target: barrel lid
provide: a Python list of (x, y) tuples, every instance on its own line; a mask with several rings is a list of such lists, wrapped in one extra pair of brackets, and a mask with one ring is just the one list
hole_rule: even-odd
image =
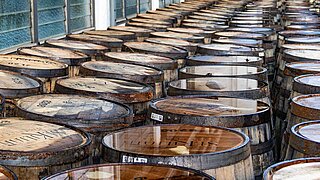
[(76, 127), (84, 129), (90, 132), (95, 131), (98, 123), (100, 128), (105, 128), (104, 125), (119, 124), (125, 124), (132, 123), (127, 119), (131, 114), (131, 110), (126, 106), (113, 102), (105, 100), (97, 99), (90, 97), (77, 95), (57, 94), (46, 94), (40, 95), (31, 96), (20, 99), (15, 103), (18, 109), (18, 115), (19, 114), (27, 118), (37, 119), (43, 121), (57, 122), (66, 124), (70, 124)]
[(110, 78), (86, 77), (70, 77), (72, 78), (59, 79), (56, 83), (56, 91), (61, 93), (76, 94), (84, 94), (104, 99), (111, 100), (123, 103), (128, 103), (143, 102), (150, 101), (153, 97), (153, 91), (152, 87), (137, 82), (125, 80)]
[(50, 47), (36, 46), (32, 47), (29, 47), (19, 48), (18, 51), (19, 54), (36, 56), (53, 59), (69, 65), (78, 65), (83, 62), (88, 61), (91, 59), (90, 57), (83, 53), (82, 52), (74, 51), (66, 49)]
[(141, 23), (156, 24), (168, 26), (172, 26), (172, 24), (168, 22), (164, 21), (151, 19), (139, 18), (133, 18), (131, 19), (130, 20), (130, 21), (135, 22)]
[(307, 158), (303, 161), (305, 162), (299, 162), (303, 159), (296, 159), (289, 161), (285, 161), (275, 165), (277, 165), (274, 170), (276, 172), (273, 172), (270, 179), (275, 180), (279, 180), (300, 179), (306, 179), (315, 180), (319, 178), (320, 178), (320, 162), (312, 162), (314, 161), (308, 162)]
[(224, 25), (214, 24), (198, 23), (183, 23), (183, 25), (181, 26), (185, 27), (200, 28), (207, 30), (212, 30), (214, 31), (228, 28), (230, 26)]
[(173, 32), (154, 32), (152, 33), (151, 34), (151, 35), (156, 37), (171, 38), (186, 40), (188, 41), (201, 43), (202, 41), (203, 43), (204, 37), (200, 36), (198, 36), (191, 34), (187, 33)]
[(227, 65), (209, 65), (211, 66), (205, 65), (207, 66), (188, 66), (183, 68), (179, 70), (180, 73), (198, 76), (218, 77), (221, 76), (225, 77), (228, 76), (235, 76), (252, 75), (257, 74), (266, 73), (267, 69), (260, 67), (243, 66)]
[[(139, 82), (150, 83), (162, 82), (164, 77), (163, 78), (163, 73), (161, 70), (146, 66), (140, 65), (131, 64), (123, 63), (119, 63), (103, 61), (89, 61), (91, 62), (86, 62), (81, 65), (84, 68), (93, 72), (94, 73), (90, 73), (90, 75), (103, 77), (120, 78), (137, 81)], [(80, 69), (81, 73), (82, 69)]]
[(6, 97), (7, 98), (16, 98), (37, 94), (41, 92), (41, 88), (42, 86), (39, 80), (33, 78), (26, 75), (22, 75), (22, 74), (10, 71), (0, 70), (0, 93)]
[(81, 51), (87, 54), (95, 54), (101, 51), (107, 51), (108, 49), (107, 47), (100, 45), (87, 42), (71, 40), (66, 40), (62, 39), (60, 40), (50, 39), (52, 40), (47, 40), (46, 43), (48, 45), (56, 47), (64, 48)]
[(224, 31), (220, 32), (217, 32), (213, 35), (220, 37), (242, 38), (259, 39), (264, 39), (266, 36), (263, 34), (258, 33), (254, 33), (239, 31)]
[(320, 125), (319, 121), (313, 121), (309, 122), (300, 124), (297, 126), (295, 126), (294, 130), (300, 135), (305, 138), (311, 141), (316, 142), (320, 144)]
[(287, 26), (284, 28), (289, 29), (301, 29), (299, 30), (306, 29), (315, 29), (320, 28), (319, 25), (315, 24), (311, 24), (301, 25), (292, 25), (292, 24)]
[(301, 49), (316, 50), (320, 50), (320, 44), (303, 44), (298, 43), (294, 44), (283, 44), (281, 47), (281, 48), (286, 49)]
[[(169, 58), (150, 54), (137, 53), (121, 52), (107, 52), (109, 53), (105, 53), (105, 55), (108, 61), (123, 63), (128, 63), (141, 65), (145, 65), (154, 67), (165, 70), (170, 69), (176, 69), (177, 67), (177, 62)], [(150, 50), (152, 50), (152, 47), (150, 47)], [(143, 48), (142, 45), (141, 48)], [(132, 47), (134, 46), (133, 44)]]
[(215, 31), (208, 31), (198, 28), (186, 28), (181, 27), (177, 28), (167, 28), (168, 32), (169, 31), (180, 33), (185, 33), (199, 35), (206, 35), (211, 37), (212, 35)]
[(320, 43), (320, 37), (316, 37), (312, 36), (309, 37), (307, 36), (303, 37), (293, 37), (287, 38), (286, 42), (289, 43)]
[(32, 76), (49, 78), (50, 77), (57, 77), (66, 76), (68, 72), (67, 71), (68, 65), (49, 59), (35, 56), (17, 55), (0, 55), (0, 67), (1, 69), (13, 71), (18, 72)]
[(187, 64), (189, 64), (188, 62), (190, 61), (190, 65), (192, 61), (197, 62), (199, 63), (200, 66), (200, 63), (208, 64), (222, 64), (246, 65), (252, 63), (257, 65), (261, 65), (263, 60), (261, 59), (263, 58), (252, 56), (220, 56), (198, 55), (194, 55), (196, 56), (191, 56), (187, 57)]
[(149, 19), (164, 20), (171, 20), (168, 22), (175, 22), (176, 19), (172, 17), (164, 15), (158, 14), (138, 14), (137, 17), (145, 18)]
[(192, 15), (188, 16), (188, 18), (201, 20), (214, 21), (223, 22), (227, 22), (227, 20), (225, 19), (211, 17), (205, 16), (195, 15)]
[(131, 32), (122, 31), (112, 30), (91, 30), (89, 31), (84, 31), (84, 34), (96, 35), (101, 36), (105, 36), (109, 37), (118, 38), (124, 40), (131, 40), (135, 39), (135, 34)]
[(167, 28), (171, 26), (158, 24), (146, 23), (133, 22), (129, 22), (125, 24), (127, 25), (125, 26), (143, 27), (141, 28), (155, 29), (153, 30), (161, 29), (165, 30)]
[(96, 35), (86, 34), (70, 34), (66, 36), (68, 37), (68, 38), (81, 41), (89, 42), (106, 46), (108, 46), (115, 47), (113, 46), (121, 47), (123, 40), (116, 38), (105, 36)]
[(284, 54), (286, 61), (290, 62), (293, 61), (319, 61), (320, 59), (320, 50), (316, 50), (302, 49), (286, 49), (288, 50), (284, 50)]
[(161, 11), (157, 10), (148, 10), (150, 11), (146, 11), (148, 12), (146, 13), (157, 14), (168, 16), (174, 17), (180, 19), (184, 16), (180, 15), (182, 14), (174, 11), (170, 12)]
[(234, 14), (232, 12), (224, 11), (218, 11), (215, 9), (202, 9), (204, 10), (200, 10), (199, 12), (206, 13), (214, 14), (221, 15), (228, 17), (230, 17)]
[(231, 18), (234, 20), (248, 20), (252, 21), (252, 20), (256, 21), (260, 21), (264, 20), (264, 17), (263, 16), (259, 16), (253, 15), (255, 16), (235, 16)]
[(213, 39), (211, 40), (216, 43), (231, 44), (235, 44), (244, 46), (255, 47), (261, 47), (263, 43), (261, 40), (253, 39), (249, 39), (237, 38), (219, 37), (221, 38)]
[(153, 33), (153, 31), (149, 29), (136, 27), (128, 26), (112, 26), (107, 29), (110, 30), (108, 29), (112, 30), (121, 31), (127, 32), (131, 32), (137, 34), (137, 33), (141, 34), (145, 34), (147, 35), (151, 33), (152, 31)]
[(98, 165), (94, 165), (73, 169), (55, 174), (48, 177), (44, 178), (44, 180), (60, 179), (96, 179), (94, 180), (103, 179), (148, 179), (172, 179), (181, 178), (197, 180), (206, 180), (215, 179), (202, 172), (191, 169), (181, 167), (164, 165), (136, 164), (100, 164)]
[(10, 170), (8, 169), (4, 166), (0, 165), (0, 179), (5, 180), (17, 180), (17, 178), (15, 174)]
[(320, 74), (309, 74), (300, 76), (294, 78), (293, 89), (293, 91), (298, 92), (301, 94), (311, 94), (320, 93)]
[[(159, 44), (146, 42), (128, 42), (124, 44), (127, 48), (134, 52), (138, 52), (151, 54), (158, 55), (157, 58), (155, 57), (152, 58), (155, 59), (164, 59), (164, 57), (175, 59), (179, 59), (184, 58), (187, 56), (188, 52), (185, 50), (177, 47)], [(148, 56), (149, 55), (143, 55), (139, 54), (139, 56), (145, 56), (141, 58), (144, 58)], [(160, 58), (159, 56), (164, 56)]]
[(261, 20), (231, 20), (230, 23), (233, 24), (263, 24), (263, 21)]
[(209, 13), (198, 12), (194, 12), (193, 14), (201, 16), (205, 16), (210, 17), (224, 19), (228, 19), (229, 17), (221, 15)]
[(320, 94), (314, 94), (312, 95), (303, 95), (295, 97), (292, 100), (292, 104), (291, 113), (292, 113), (297, 116), (310, 120), (315, 120), (319, 119), (320, 115)]
[(260, 33), (269, 34), (275, 31), (274, 30), (273, 28), (261, 27), (254, 27), (250, 28), (242, 27), (231, 27), (225, 30), (230, 31), (247, 32)]
[(288, 63), (285, 65), (284, 74), (290, 76), (294, 77), (299, 76), (305, 74), (313, 74), (320, 73), (320, 62), (316, 61), (318, 62), (298, 62)]
[(320, 36), (320, 30), (316, 29), (312, 29), (308, 30), (287, 30), (278, 32), (278, 34), (287, 38), (289, 37), (306, 36)]
[(244, 46), (233, 44), (227, 44), (214, 43), (210, 44), (204, 45), (199, 46), (199, 52), (203, 54), (214, 55), (251, 55), (255, 56), (258, 55), (261, 57), (265, 56), (264, 55), (264, 49), (262, 48), (252, 48)]
[(192, 12), (184, 10), (173, 9), (167, 8), (158, 8), (155, 10), (160, 11), (167, 12), (171, 12), (183, 15), (184, 16), (186, 16), (192, 13)]
[(225, 22), (223, 21), (211, 21), (207, 20), (195, 19), (184, 19), (182, 22), (183, 26), (185, 23), (197, 24), (195, 23), (204, 24), (214, 24), (221, 25), (225, 25)]
[(146, 42), (162, 44), (171, 46), (182, 47), (195, 47), (196, 49), (197, 45), (197, 44), (192, 43), (185, 40), (180, 39), (168, 38), (149, 38), (145, 40)]
[[(167, 157), (178, 156), (183, 156), (221, 153), (233, 150), (244, 144), (246, 140), (241, 134), (235, 131), (218, 127), (210, 127), (186, 125), (180, 125), (145, 126), (136, 128), (129, 128), (125, 130), (112, 133), (104, 137), (102, 142), (105, 147), (118, 151), (149, 156), (163, 156)], [(201, 148), (199, 143), (203, 143), (206, 144), (206, 148)], [(130, 146), (126, 145), (130, 143)]]

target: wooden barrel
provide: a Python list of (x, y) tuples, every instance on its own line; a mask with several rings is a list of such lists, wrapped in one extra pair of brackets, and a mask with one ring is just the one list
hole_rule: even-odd
[(55, 91), (58, 93), (73, 94), (86, 95), (94, 97), (103, 99), (110, 100), (128, 105), (132, 109), (134, 114), (133, 123), (136, 126), (144, 124), (146, 118), (146, 114), (148, 109), (149, 103), (153, 98), (153, 91), (152, 87), (145, 84), (140, 83), (132, 81), (110, 78), (83, 77), (75, 77), (71, 78), (59, 79), (56, 83)]
[(199, 16), (201, 16), (213, 18), (225, 19), (223, 20), (228, 21), (229, 19), (229, 17), (222, 15), (210, 13), (205, 12), (207, 13), (201, 12), (194, 12), (193, 14)]
[(193, 11), (181, 10), (183, 9), (178, 10), (180, 9), (165, 8), (159, 8), (155, 9), (158, 11), (169, 12), (180, 14), (183, 16), (187, 16), (191, 14), (192, 12)]
[(191, 28), (200, 28), (206, 30), (213, 31), (211, 30), (216, 31), (223, 30), (229, 27), (230, 26), (224, 25), (214, 24), (198, 23), (184, 23), (183, 22), (182, 27)]
[(152, 34), (151, 32), (151, 37), (164, 38), (169, 38), (180, 39), (188, 41), (194, 43), (204, 43), (204, 39), (206, 39), (202, 36), (197, 36), (192, 34), (176, 32), (153, 32)]
[(264, 57), (265, 53), (263, 48), (251, 48), (249, 47), (232, 44), (227, 44), (213, 43), (211, 44), (198, 46), (198, 52), (201, 54), (206, 55), (225, 56), (230, 56), (228, 55), (235, 56), (253, 56)]
[[(195, 36), (197, 36), (204, 37), (204, 41), (202, 41), (206, 44), (212, 43), (211, 42), (211, 41), (213, 34), (216, 31), (209, 31), (198, 28), (184, 28), (178, 27), (180, 28), (168, 28), (167, 30), (170, 32), (174, 32), (183, 34), (184, 33), (191, 34)], [(202, 43), (201, 41), (200, 43)]]
[[(12, 117), (16, 115), (15, 109), (14, 100), (23, 97), (39, 94), (42, 92), (42, 82), (39, 80), (30, 76), (10, 71), (0, 70), (0, 85), (1, 103), (1, 108), (2, 116), (5, 117)], [(5, 102), (4, 100), (3, 95), (5, 98)], [(3, 105), (4, 102), (4, 107)]]
[(17, 176), (9, 169), (4, 166), (0, 165), (0, 179), (7, 180), (18, 180)]
[(182, 22), (182, 24), (187, 23), (193, 24), (196, 23), (202, 24), (215, 25), (213, 24), (222, 25), (226, 25), (226, 23), (223, 19), (221, 20), (219, 19), (209, 20), (193, 19), (189, 18), (191, 19), (184, 19)]
[(58, 77), (59, 78), (68, 76), (68, 65), (50, 59), (33, 56), (19, 55), (0, 55), (0, 69), (3, 70), (13, 71), (39, 78), (43, 83), (43, 91), (44, 93), (48, 93), (53, 92), (55, 83)]
[(20, 48), (17, 51), (18, 54), (25, 55), (40, 56), (38, 57), (48, 58), (61, 62), (68, 65), (69, 73), (68, 73), (70, 77), (77, 76), (79, 73), (79, 68), (81, 63), (83, 62), (90, 61), (91, 57), (81, 52), (68, 50), (68, 49), (57, 48), (51, 47), (36, 46), (32, 47), (28, 47)]
[(67, 35), (67, 37), (68, 39), (81, 41), (88, 42), (105, 46), (112, 51), (116, 52), (120, 52), (123, 44), (123, 40), (116, 38), (104, 36), (97, 35), (83, 34), (71, 34)]
[(149, 38), (145, 40), (147, 42), (166, 45), (177, 47), (179, 48), (186, 49), (188, 51), (188, 55), (193, 55), (195, 54), (197, 50), (197, 46), (199, 46), (195, 43), (192, 43), (185, 40), (180, 39), (168, 38)]
[[(130, 26), (134, 27), (143, 28), (149, 29), (153, 31), (158, 31), (162, 32), (167, 31), (165, 30), (171, 26), (167, 25), (162, 25), (158, 24), (146, 23), (132, 22), (128, 22), (127, 21), (126, 26)], [(151, 18), (150, 20), (152, 20)]]
[(319, 136), (320, 128), (320, 121), (310, 121), (306, 122), (300, 123), (291, 128), (290, 133), (289, 145), (288, 146), (285, 159), (288, 160), (299, 158), (310, 157), (319, 157), (320, 155), (320, 140)]
[(304, 25), (290, 25), (285, 27), (286, 30), (302, 30), (315, 29), (319, 29), (320, 27), (320, 25), (318, 24), (308, 24)]
[(264, 27), (264, 23), (263, 20), (231, 20), (230, 22), (230, 26), (233, 27), (241, 27), (253, 25), (257, 27)]
[(320, 37), (308, 36), (304, 36), (306, 37), (295, 37), (287, 38), (286, 43), (296, 43), (307, 44), (311, 44), (320, 43)]
[(179, 69), (179, 79), (197, 78), (200, 77), (236, 77), (254, 79), (261, 81), (267, 82), (268, 81), (267, 74), (267, 69), (260, 67), (245, 66), (225, 65), (213, 65), (207, 66), (204, 65), (200, 66), (189, 66)]
[(285, 30), (287, 31), (282, 31), (278, 32), (278, 47), (280, 47), (285, 43), (287, 39), (292, 37), (307, 36), (313, 36), (315, 37), (320, 36), (320, 31), (314, 30)]
[(136, 37), (134, 33), (132, 32), (121, 31), (115, 30), (92, 30), (88, 31), (84, 31), (84, 34), (94, 35), (99, 36), (103, 36), (115, 38), (123, 40), (125, 42), (135, 41), (136, 39)]
[(288, 161), (281, 162), (273, 165), (268, 168), (264, 173), (264, 175), (263, 179), (266, 180), (287, 180), (295, 177), (300, 179), (319, 179), (320, 177), (319, 170), (320, 162), (320, 158), (303, 158), (299, 159), (296, 159)]
[(252, 152), (254, 172), (255, 176), (260, 176), (266, 168), (275, 162), (274, 149), (274, 137), (272, 129), (271, 114), (271, 108), (265, 103), (255, 100), (232, 98), (227, 98), (204, 96), (193, 96), (191, 97), (178, 97), (156, 100), (151, 103), (148, 115), (151, 124), (157, 124), (161, 123), (170, 124), (187, 124), (224, 127), (233, 128), (240, 131), (249, 136), (251, 143), (251, 152)]
[(142, 18), (148, 19), (159, 20), (169, 22), (169, 23), (175, 25), (173, 26), (177, 25), (178, 22), (176, 18), (168, 16), (157, 14), (138, 14), (137, 17)]
[(167, 16), (172, 17), (177, 19), (177, 25), (175, 26), (180, 26), (182, 21), (184, 18), (184, 17), (181, 13), (177, 13), (173, 11), (172, 12), (168, 12), (156, 10), (151, 10), (147, 11), (147, 13), (152, 14), (164, 15)]
[(240, 98), (257, 99), (270, 104), (270, 94), (268, 84), (262, 81), (258, 81), (253, 79), (241, 78), (216, 77), (215, 77), (206, 77), (202, 78), (195, 78), (183, 79), (175, 81), (169, 83), (168, 96), (191, 95), (209, 95), (216, 96), (233, 97)]
[(186, 65), (189, 66), (208, 65), (236, 65), (255, 66), (262, 66), (263, 64), (263, 59), (259, 57), (251, 56), (219, 56), (201, 55), (194, 55), (196, 56), (191, 56), (187, 57), (186, 61)]
[(214, 178), (202, 172), (187, 168), (167, 165), (163, 165), (157, 164), (158, 165), (144, 164), (138, 164), (120, 163), (118, 164), (102, 164), (89, 166), (73, 169), (68, 170), (63, 172), (60, 172), (51, 176), (44, 178), (43, 180), (71, 179), (94, 179), (96, 180), (108, 178), (108, 177), (116, 179), (169, 179), (177, 179), (183, 178), (181, 179), (204, 180), (214, 180)]
[(107, 47), (100, 45), (87, 42), (71, 40), (56, 40), (53, 39), (45, 41), (45, 45), (48, 46), (74, 50), (82, 52), (93, 57), (93, 59), (99, 59), (101, 55), (105, 52), (109, 51), (109, 49)]
[(91, 141), (89, 134), (75, 128), (68, 126), (37, 121), (14, 118), (6, 118), (0, 120), (1, 125), (0, 127), (1, 131), (0, 135), (1, 139), (0, 146), (1, 157), (0, 164), (4, 165), (13, 171), (19, 179), (23, 180), (38, 179), (65, 170), (82, 166), (88, 164), (89, 148)]
[(174, 26), (170, 23), (165, 21), (150, 19), (140, 18), (133, 18), (129, 20), (131, 21), (130, 22), (142, 23), (151, 24), (163, 25), (165, 26), (172, 27)]
[[(164, 74), (164, 80), (165, 84), (169, 83), (171, 81), (178, 79), (178, 65), (177, 61), (170, 59), (170, 58), (158, 56), (150, 54), (136, 53), (121, 52), (121, 53), (110, 52), (105, 54), (105, 58), (107, 62), (108, 61), (120, 63), (127, 63), (131, 64), (144, 65), (158, 68), (159, 69), (163, 70)], [(149, 46), (150, 50), (155, 50), (150, 47)]]
[(112, 78), (122, 79), (134, 81), (151, 85), (154, 90), (154, 98), (159, 98), (164, 95), (163, 88), (164, 75), (162, 70), (155, 68), (147, 66), (131, 64), (122, 63), (118, 63), (103, 61), (93, 61), (87, 62), (82, 64), (80, 68), (80, 75), (101, 77)]
[(234, 15), (236, 16), (232, 17), (232, 20), (235, 21), (262, 21), (263, 24), (274, 24), (275, 22), (274, 23), (274, 18), (259, 16), (255, 15), (249, 16), (240, 16)]
[(243, 32), (260, 33), (266, 35), (267, 40), (270, 41), (277, 41), (277, 34), (275, 30), (273, 29), (275, 28), (259, 27), (250, 28), (238, 27), (231, 27), (225, 30), (226, 31), (234, 31)]
[(158, 125), (156, 126), (147, 126), (135, 128), (131, 128), (113, 133), (105, 136), (103, 140), (104, 152), (104, 159), (109, 162), (165, 164), (176, 165), (200, 170), (218, 179), (254, 179), (251, 155), (249, 144), (249, 138), (245, 135), (237, 131), (220, 127), (213, 127), (186, 125)]
[(154, 31), (153, 30), (144, 28), (128, 26), (112, 26), (107, 29), (110, 30), (111, 30), (123, 32), (127, 32), (134, 33), (137, 41), (140, 42), (144, 41), (145, 39), (149, 37), (150, 33)]
[(217, 38), (213, 38), (212, 41), (213, 43), (230, 44), (234, 44), (238, 45), (245, 46), (253, 48), (258, 47), (258, 48), (263, 46), (263, 42), (264, 41), (260, 40), (245, 38), (236, 38), (220, 37), (215, 37)]
[(122, 128), (129, 127), (132, 123), (132, 110), (127, 106), (111, 101), (103, 100), (85, 96), (62, 94), (48, 94), (44, 95), (39, 95), (22, 98), (16, 101), (17, 111), (17, 116), (41, 121), (65, 124), (76, 127), (85, 131), (92, 135), (92, 143), (90, 149), (91, 158), (90, 160), (94, 162), (99, 162), (101, 150), (101, 140), (103, 136), (111, 132)]
[(218, 9), (203, 9), (205, 10), (201, 10), (198, 12), (207, 13), (221, 15), (225, 16), (226, 17), (231, 18), (234, 14), (233, 12), (229, 11), (218, 11)]
[(320, 74), (308, 74), (306, 75), (302, 75), (294, 78), (292, 88), (291, 98), (301, 95), (306, 94), (319, 94), (320, 92), (320, 85), (319, 81), (320, 77)]

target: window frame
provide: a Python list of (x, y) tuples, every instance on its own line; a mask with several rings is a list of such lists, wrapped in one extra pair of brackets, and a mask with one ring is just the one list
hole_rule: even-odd
[[(127, 5), (127, 0), (121, 0), (122, 4), (122, 9), (121, 7), (122, 13), (122, 18), (116, 18), (116, 15), (115, 16), (115, 20), (114, 20), (116, 25), (124, 24), (125, 23), (130, 19), (136, 17), (137, 14), (141, 13), (141, 9), (140, 4), (141, 4), (141, 0), (135, 0), (136, 2), (136, 12), (138, 13), (134, 14), (127, 14), (126, 3)], [(152, 1), (154, 0), (148, 0), (148, 10), (151, 10), (152, 8)], [(115, 8), (114, 10), (114, 14), (116, 14), (118, 13), (115, 11), (119, 10)], [(116, 1), (118, 0), (113, 0)]]

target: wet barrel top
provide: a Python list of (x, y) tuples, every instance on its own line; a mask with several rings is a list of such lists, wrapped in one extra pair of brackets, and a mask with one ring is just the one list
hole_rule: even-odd
[(225, 29), (229, 27), (230, 26), (224, 25), (213, 24), (199, 23), (183, 23), (183, 27), (201, 28), (205, 30), (213, 31)]
[(135, 34), (131, 32), (120, 31), (110, 30), (92, 30), (90, 31), (85, 31), (84, 34), (87, 34), (101, 36), (105, 36), (114, 38), (118, 38), (124, 40), (134, 40), (135, 38)]
[(219, 37), (221, 38), (212, 39), (212, 42), (217, 43), (229, 44), (233, 44), (245, 46), (252, 47), (261, 47), (263, 46), (263, 42), (260, 40), (252, 39), (236, 38), (227, 38), (221, 37), (223, 38)]
[(261, 67), (240, 66), (223, 65), (214, 65), (210, 66), (188, 66), (183, 68), (179, 70), (180, 73), (188, 75), (203, 76), (213, 76), (217, 77), (222, 76), (230, 76), (234, 77), (244, 75), (248, 75), (261, 74), (266, 73), (267, 70)]
[(194, 19), (184, 19), (182, 22), (182, 24), (188, 23), (193, 24), (199, 23), (200, 24), (206, 24), (210, 25), (208, 24), (212, 25), (216, 24), (217, 25), (225, 25), (226, 23), (226, 22), (222, 20), (221, 21), (215, 20), (217, 21), (211, 20), (213, 21), (208, 20)]
[(196, 28), (183, 28), (179, 27), (181, 28), (169, 28), (166, 30), (179, 33), (185, 33), (197, 35), (208, 37), (212, 37), (212, 34), (216, 31), (207, 31), (202, 29)]
[(307, 37), (291, 37), (286, 39), (286, 43), (302, 43), (306, 44), (311, 43), (320, 43), (320, 37), (309, 36)]
[(291, 111), (294, 115), (307, 119), (314, 120), (318, 120), (320, 116), (320, 94), (314, 94), (312, 95), (303, 95), (295, 97), (292, 100), (291, 107), (292, 105)]
[(294, 49), (309, 50), (320, 50), (320, 44), (302, 44), (299, 43), (295, 44), (284, 44), (280, 47), (284, 50), (287, 49)]
[(111, 100), (124, 103), (145, 102), (151, 100), (153, 96), (153, 89), (149, 86), (132, 81), (128, 81), (119, 79), (106, 78), (88, 77), (71, 77), (73, 78), (59, 79), (56, 83), (56, 90), (61, 93), (65, 93), (67, 92), (73, 94), (73, 93), (90, 95), (104, 99)]
[[(319, 145), (320, 145), (320, 122), (318, 121), (308, 121), (310, 122), (306, 122), (295, 125), (292, 129), (296, 135), (301, 137), (303, 139), (307, 139), (305, 140), (311, 141)], [(319, 150), (318, 148), (317, 152)]]
[(0, 55), (0, 69), (1, 69), (18, 72), (30, 75), (30, 76), (43, 77), (45, 78), (56, 77), (66, 76), (68, 73), (68, 65), (47, 58), (43, 58), (34, 56), (18, 55)]
[(111, 124), (127, 122), (128, 121), (120, 118), (128, 117), (131, 113), (129, 108), (120, 104), (104, 100), (88, 97), (87, 96), (60, 94), (46, 94), (44, 95), (39, 95), (26, 97), (21, 99), (17, 101), (16, 105), (22, 115), (32, 118), (37, 119), (51, 121), (60, 121), (66, 124), (73, 124), (75, 123), (77, 127), (82, 127), (83, 125), (77, 125), (84, 123), (84, 127), (90, 129), (89, 124), (95, 124), (101, 126), (104, 124)]
[(229, 18), (229, 17), (221, 15), (209, 13), (196, 12), (192, 13), (199, 16), (203, 16), (215, 18), (225, 19), (228, 20)]
[(81, 65), (84, 70), (80, 69), (80, 73), (87, 75), (104, 77), (119, 78), (130, 79), (135, 80), (139, 82), (152, 83), (159, 82), (163, 81), (163, 73), (161, 70), (150, 67), (140, 65), (121, 63), (110, 62), (104, 61), (92, 61), (90, 62), (86, 62)]
[(102, 164), (100, 165), (95, 165), (73, 169), (66, 171), (44, 178), (44, 180), (49, 180), (72, 179), (96, 179), (94, 180), (103, 179), (115, 180), (119, 179), (124, 180), (141, 179), (167, 179), (169, 180), (179, 178), (197, 180), (211, 180), (215, 178), (201, 172), (186, 168), (170, 166), (163, 165), (133, 164)]
[(186, 41), (181, 39), (167, 38), (149, 38), (145, 40), (146, 42), (162, 44), (171, 46), (182, 47), (195, 47), (196, 49), (197, 45), (197, 44)]
[(320, 50), (314, 50), (300, 49), (302, 50), (296, 49), (286, 49), (288, 50), (284, 50), (284, 58), (290, 62), (291, 61), (319, 61), (320, 59)]
[(85, 42), (81, 41), (69, 40), (55, 40), (51, 39), (53, 40), (47, 40), (46, 43), (47, 45), (57, 47), (64, 48), (81, 51), (84, 53), (89, 54), (96, 54), (105, 51), (109, 50), (108, 49), (107, 47), (92, 43)]
[(156, 37), (171, 38), (179, 39), (195, 42), (199, 42), (197, 43), (203, 42), (204, 38), (205, 37), (193, 35), (188, 33), (172, 32), (154, 32), (152, 33), (151, 34), (151, 35)]
[(220, 32), (216, 32), (214, 35), (214, 36), (219, 37), (237, 38), (241, 38), (256, 39), (262, 40), (266, 38), (267, 37), (263, 34), (247, 32), (237, 31), (239, 32), (235, 31), (224, 31)]
[(81, 52), (69, 50), (67, 49), (58, 48), (50, 47), (34, 46), (36, 47), (26, 48), (22, 48), (18, 49), (18, 52), (19, 54), (36, 56), (53, 59), (69, 65), (80, 65), (80, 63), (91, 60), (91, 58), (85, 54)]
[[(225, 151), (229, 151), (238, 147), (245, 143), (246, 139), (238, 132), (216, 127), (206, 127), (187, 125), (163, 125), (159, 126), (147, 126), (136, 128), (132, 128), (110, 134), (104, 137), (103, 141), (103, 145), (114, 150), (127, 152), (136, 154), (154, 156), (166, 156), (166, 157), (183, 155), (187, 156), (191, 155), (214, 154)], [(201, 142), (205, 144), (206, 148), (200, 146)]]
[(298, 62), (288, 63), (285, 65), (284, 74), (289, 76), (296, 77), (294, 76), (299, 76), (305, 74), (313, 74), (320, 73), (320, 62), (316, 61), (317, 62)]
[(9, 71), (0, 70), (0, 93), (6, 97), (7, 98), (16, 98), (37, 94), (41, 92), (41, 85), (40, 81), (31, 77), (24, 75), (15, 72)]
[(230, 31), (246, 32), (259, 33), (260, 33), (268, 35), (274, 32), (274, 29), (271, 28), (261, 27), (246, 28), (242, 27), (232, 27), (225, 30)]
[(177, 62), (171, 59), (166, 57), (158, 56), (150, 54), (137, 53), (119, 52), (107, 52), (109, 53), (105, 53), (105, 58), (106, 56), (107, 61), (110, 61), (122, 63), (128, 63), (141, 65), (145, 65), (155, 67), (166, 70), (167, 69), (176, 69), (177, 67)]
[[(84, 132), (71, 127), (44, 122), (13, 118), (7, 118), (5, 119), (1, 119), (0, 133), (1, 141), (0, 139), (1, 164), (15, 166), (39, 166), (39, 164), (44, 165), (56, 165), (53, 163), (61, 161), (62, 157), (65, 163), (74, 161), (85, 154), (82, 150), (89, 145), (91, 141), (90, 137)], [(77, 158), (74, 153), (79, 153)]]
[(266, 170), (264, 174), (264, 179), (269, 180), (279, 180), (300, 179), (319, 179), (320, 177), (320, 158), (304, 158), (302, 159), (296, 159), (288, 161), (281, 162), (274, 165), (273, 165)]
[(232, 44), (227, 44), (211, 43), (213, 44), (203, 45), (199, 46), (199, 52), (203, 54), (216, 55), (254, 55), (264, 56), (264, 49), (260, 48), (251, 48), (249, 47)]
[(298, 93), (305, 94), (311, 94), (320, 92), (320, 74), (314, 74), (316, 75), (311, 74), (307, 74), (309, 75), (304, 75), (296, 77), (294, 79), (293, 88), (292, 86), (293, 91), (300, 92)]
[(97, 35), (83, 34), (70, 34), (66, 37), (70, 39), (82, 41), (89, 42), (105, 46), (112, 46), (121, 47), (123, 40), (117, 38), (104, 36)]
[(288, 38), (290, 37), (305, 36), (320, 36), (320, 31), (318, 30), (285, 30), (287, 31), (282, 31), (278, 32), (279, 36), (282, 37)]
[(195, 56), (191, 56), (187, 57), (187, 64), (190, 65), (202, 65), (207, 64), (205, 65), (213, 64), (217, 64), (236, 65), (246, 65), (250, 64), (259, 65), (261, 66), (263, 62), (262, 58), (253, 56), (211, 56), (201, 55), (197, 55)]

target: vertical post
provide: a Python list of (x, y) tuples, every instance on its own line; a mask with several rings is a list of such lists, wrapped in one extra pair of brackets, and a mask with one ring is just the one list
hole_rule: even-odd
[(111, 24), (111, 17), (112, 12), (114, 12), (112, 8), (111, 10), (111, 4), (110, 0), (94, 0), (95, 4), (95, 9), (94, 13), (95, 21), (95, 29), (98, 30), (104, 30), (108, 28)]
[(155, 10), (160, 7), (160, 0), (152, 0), (151, 6), (152, 5), (151, 9), (154, 10)]
[(38, 31), (38, 13), (37, 4), (37, 0), (31, 0), (31, 25), (32, 41), (33, 43), (37, 43), (39, 42)]
[(71, 16), (70, 11), (71, 7), (70, 9), (71, 3), (70, 5), (70, 0), (65, 0), (65, 6), (64, 11), (65, 9), (65, 15), (66, 19), (65, 21), (66, 33), (69, 34), (72, 32), (71, 29), (70, 25), (71, 21)]

